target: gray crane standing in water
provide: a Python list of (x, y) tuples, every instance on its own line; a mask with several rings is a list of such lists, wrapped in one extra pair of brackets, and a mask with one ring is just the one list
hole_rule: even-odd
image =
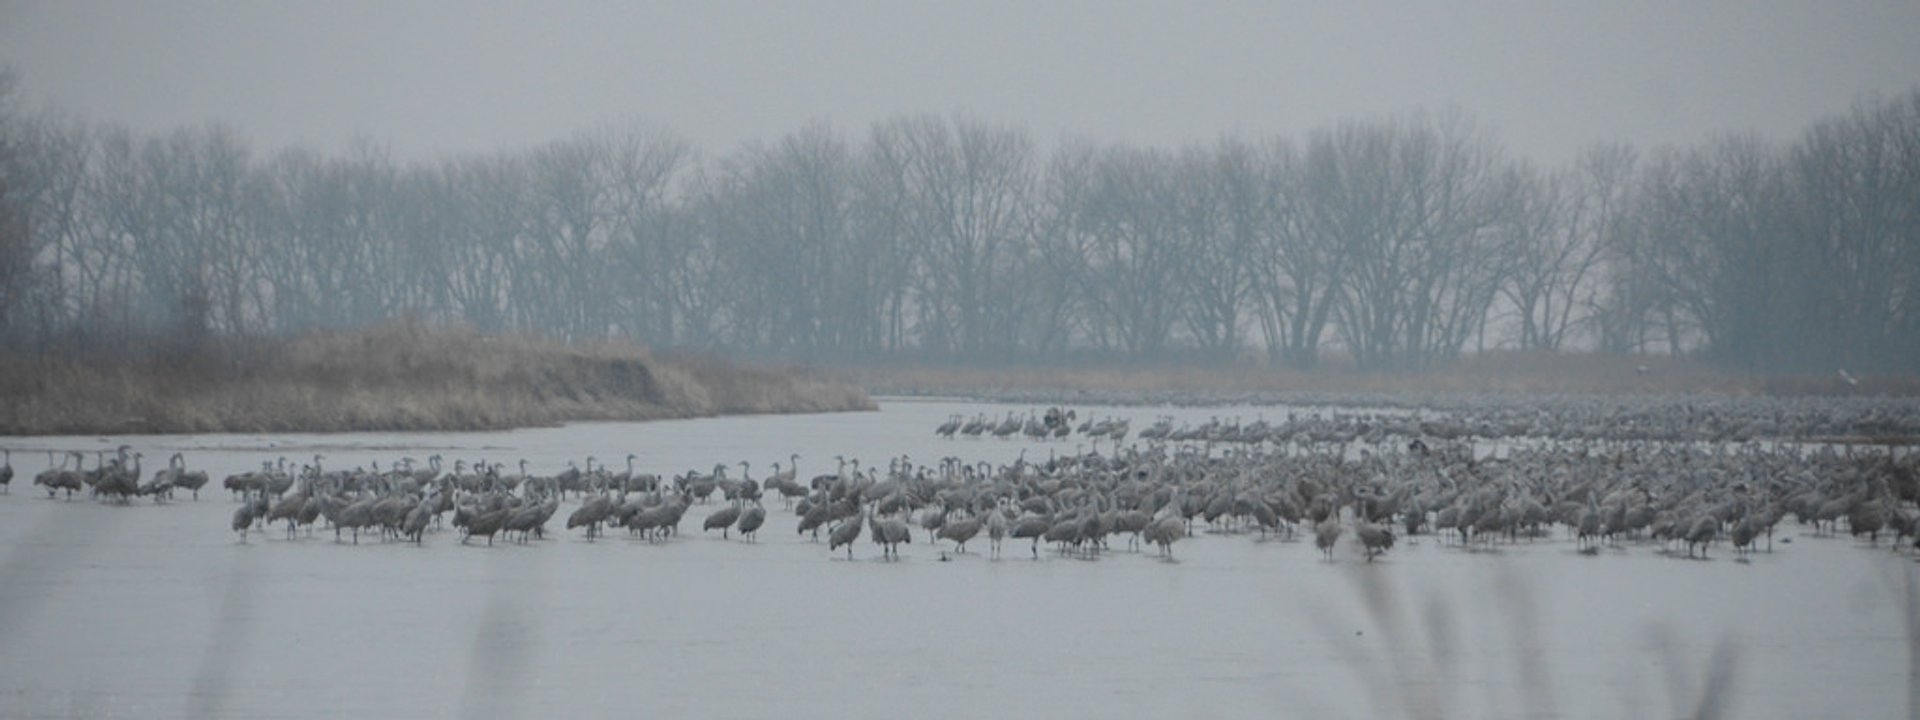
[(797, 526), (799, 534), (805, 534), (812, 533), (812, 541), (817, 542), (819, 529), (829, 523), (833, 518), (835, 510), (832, 503), (825, 500), (824, 495), (819, 503), (810, 505), (803, 503), (804, 510), (800, 513), (801, 519)]
[(339, 530), (346, 529), (351, 531), (352, 543), (357, 545), (358, 533), (361, 528), (370, 525), (372, 521), (373, 507), (380, 499), (376, 496), (370, 496), (343, 508), (335, 522), (336, 537), (337, 542)]
[(739, 520), (742, 511), (740, 504), (736, 501), (728, 506), (712, 513), (703, 521), (703, 532), (718, 528), (723, 530), (723, 539), (727, 539), (730, 528)]
[(1031, 538), (1032, 542), (1031, 552), (1034, 558), (1038, 559), (1037, 545), (1053, 525), (1049, 515), (1031, 513), (1022, 516), (1014, 522), (1011, 535), (1014, 539)]
[(1376, 556), (1385, 552), (1393, 547), (1395, 540), (1393, 533), (1385, 527), (1362, 520), (1356, 525), (1355, 534), (1362, 544), (1365, 551), (1367, 561), (1371, 562)]
[(469, 538), (475, 535), (481, 535), (487, 537), (488, 545), (492, 545), (493, 538), (503, 527), (512, 508), (505, 506), (479, 513), (468, 519), (462, 543), (465, 544)]
[(852, 561), (853, 545), (861, 534), (865, 518), (865, 513), (842, 519), (829, 533), (829, 549), (832, 553), (844, 544), (848, 549), (848, 559)]
[(1339, 520), (1339, 509), (1335, 508), (1324, 520), (1315, 525), (1315, 543), (1317, 548), (1323, 552), (1330, 562), (1333, 558), (1334, 548), (1343, 531), (1343, 527)]
[(586, 537), (590, 540), (598, 535), (600, 525), (612, 514), (614, 507), (611, 496), (607, 492), (603, 491), (591, 497), (570, 515), (566, 525), (569, 530), (580, 527), (586, 527)]
[(60, 486), (60, 478), (65, 471), (65, 464), (71, 453), (60, 456), (57, 463), (54, 451), (48, 450), (48, 467), (36, 475), (33, 484), (37, 486), (46, 486), (49, 499), (55, 496)]
[(1186, 534), (1185, 519), (1176, 514), (1171, 514), (1147, 526), (1141, 533), (1142, 537), (1152, 544), (1159, 546), (1161, 554), (1167, 557), (1171, 557), (1171, 545)]
[(520, 533), (518, 543), (527, 544), (531, 538), (537, 536), (544, 539), (544, 525), (557, 511), (560, 499), (559, 494), (555, 492), (544, 496), (536, 495), (510, 514), (502, 529), (510, 533)]
[(295, 536), (298, 518), (308, 502), (318, 502), (318, 500), (301, 493), (297, 493), (283, 498), (279, 502), (271, 506), (268, 513), (263, 518), (263, 530), (275, 522), (282, 520), (287, 521), (287, 535), (290, 540)]
[(248, 531), (254, 523), (254, 506), (243, 497), (243, 503), (232, 513), (231, 524), (232, 530), (239, 533), (241, 543), (246, 541)]
[(983, 525), (982, 519), (977, 516), (969, 516), (964, 518), (947, 520), (936, 534), (937, 538), (951, 540), (956, 542), (956, 552), (963, 553), (965, 544), (979, 533)]
[(1000, 555), (1002, 541), (1006, 538), (1010, 530), (1010, 521), (1006, 514), (996, 507), (988, 513), (986, 524), (987, 530), (990, 542), (990, 555), (995, 558)]
[(404, 536), (410, 538), (418, 545), (423, 544), (423, 536), (425, 530), (435, 514), (434, 509), (436, 505), (432, 497), (421, 501), (410, 510), (405, 519), (402, 529)]
[(1709, 514), (1701, 514), (1692, 524), (1686, 534), (1685, 538), (1687, 546), (1688, 557), (1693, 557), (1694, 549), (1696, 545), (1700, 548), (1700, 557), (1705, 558), (1707, 547), (1717, 535), (1719, 530), (1719, 521)]
[(751, 542), (755, 539), (758, 529), (763, 525), (766, 518), (766, 511), (764, 507), (754, 504), (743, 511), (740, 515), (737, 526), (743, 537)]
[(903, 543), (911, 543), (910, 525), (898, 516), (890, 515), (885, 517), (869, 516), (870, 532), (873, 542), (884, 546), (883, 557), (899, 558), (898, 546)]

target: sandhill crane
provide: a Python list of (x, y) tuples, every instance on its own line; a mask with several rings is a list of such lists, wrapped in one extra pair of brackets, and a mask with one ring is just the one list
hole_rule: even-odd
[(46, 487), (50, 498), (54, 497), (59, 486), (59, 477), (65, 470), (65, 464), (70, 454), (64, 454), (59, 457), (57, 465), (55, 451), (48, 451), (48, 467), (36, 475), (32, 485)]
[(898, 560), (898, 546), (903, 543), (911, 544), (911, 535), (910, 526), (896, 515), (888, 515), (884, 517), (869, 516), (869, 522), (872, 526), (870, 532), (873, 542), (884, 546), (883, 557), (889, 556)]
[[(939, 531), (947, 521), (948, 511), (944, 508), (936, 510), (930, 508), (924, 511), (920, 522), (922, 529), (930, 535), (937, 536)], [(905, 504), (904, 496), (897, 494), (892, 497), (896, 500), (890, 509), (896, 510), (904, 508)]]
[(1174, 513), (1165, 517), (1149, 525), (1142, 533), (1143, 537), (1150, 543), (1159, 546), (1162, 556), (1171, 557), (1171, 545), (1186, 534), (1185, 519)]
[(335, 519), (336, 541), (338, 541), (340, 529), (351, 530), (353, 544), (357, 545), (358, 533), (360, 529), (373, 523), (373, 507), (380, 499), (375, 496), (370, 496), (361, 500), (348, 505), (340, 511), (339, 516)]
[(393, 493), (376, 502), (370, 513), (370, 524), (379, 527), (382, 531), (383, 538), (398, 538), (404, 536), (403, 527), (407, 515), (418, 503), (418, 498), (410, 493)]
[[(701, 475), (694, 471), (689, 471), (686, 476), (687, 484), (686, 490), (694, 498), (703, 504), (709, 501), (712, 494), (718, 486), (718, 478), (714, 475)], [(724, 472), (724, 466), (716, 466), (716, 472)]]
[(1005, 438), (1021, 430), (1024, 425), (1015, 412), (1010, 412), (1005, 420), (992, 429), (991, 433), (996, 437)]
[(1599, 537), (1601, 530), (1601, 522), (1602, 516), (1592, 496), (1588, 495), (1587, 506), (1578, 517), (1576, 531), (1576, 545), (1583, 545)]
[(703, 532), (718, 528), (723, 530), (723, 539), (727, 539), (729, 530), (739, 520), (741, 513), (741, 506), (736, 502), (726, 507), (709, 514), (703, 522)]
[(991, 427), (984, 413), (980, 413), (973, 419), (963, 423), (960, 429), (960, 434), (972, 437), (977, 437), (981, 435)]
[(1854, 500), (1849, 497), (1826, 500), (1818, 505), (1814, 518), (1815, 534), (1819, 535), (1821, 531), (1821, 522), (1827, 523), (1827, 534), (1833, 534), (1839, 518), (1845, 516), (1854, 504)]
[(175, 452), (168, 460), (167, 468), (155, 472), (148, 483), (141, 486), (141, 494), (154, 496), (157, 502), (162, 496), (170, 498), (173, 489), (180, 484), (184, 474), (183, 462), (181, 453)]
[(557, 507), (558, 496), (556, 495), (543, 502), (529, 502), (508, 515), (501, 529), (510, 533), (516, 532), (520, 533), (519, 544), (526, 544), (532, 535), (540, 533), (541, 527)]
[(1685, 540), (1687, 545), (1688, 557), (1693, 557), (1693, 552), (1696, 545), (1700, 547), (1701, 558), (1706, 557), (1706, 551), (1707, 547), (1717, 534), (1719, 529), (1718, 520), (1709, 514), (1703, 514), (1693, 521), (1686, 533)]
[(790, 465), (783, 471), (781, 467), (781, 463), (773, 462), (774, 472), (764, 483), (764, 487), (772, 489), (780, 494), (784, 507), (791, 508), (795, 498), (806, 496), (809, 492), (807, 488), (797, 483), (797, 465), (798, 455), (794, 454), (790, 456)]
[(633, 464), (638, 455), (630, 453), (626, 457), (626, 471), (611, 477), (607, 480), (607, 487), (612, 488), (627, 489), (634, 479)]
[(676, 534), (677, 525), (687, 507), (686, 501), (682, 498), (678, 500), (672, 500), (641, 510), (629, 523), (630, 531), (639, 533), (650, 542), (654, 542), (669, 534)]
[(282, 520), (287, 521), (287, 534), (290, 540), (295, 536), (297, 520), (306, 503), (313, 501), (301, 494), (296, 494), (285, 498), (271, 506), (264, 518), (263, 526), (269, 526), (273, 523)]
[(1001, 549), (1001, 543), (1009, 533), (1011, 524), (1007, 514), (996, 508), (988, 512), (986, 524), (990, 542), (990, 554), (994, 557), (998, 557)]
[(590, 498), (569, 516), (566, 526), (569, 530), (583, 526), (587, 528), (586, 537), (592, 540), (598, 533), (599, 525), (611, 515), (614, 509), (611, 496), (603, 491)]
[(973, 538), (982, 528), (982, 519), (976, 516), (971, 516), (947, 521), (936, 534), (938, 538), (956, 541), (956, 552), (964, 553), (964, 547), (967, 541)]
[(848, 559), (852, 560), (853, 546), (861, 534), (865, 518), (864, 512), (862, 515), (848, 517), (844, 519), (829, 532), (829, 552), (835, 551), (844, 544), (848, 549)]
[(1331, 561), (1336, 543), (1343, 532), (1343, 528), (1339, 521), (1339, 515), (1337, 509), (1323, 520), (1315, 525), (1315, 546), (1326, 555), (1327, 560)]
[(766, 510), (761, 506), (757, 504), (745, 509), (740, 515), (737, 526), (743, 537), (750, 541), (754, 539), (758, 529), (763, 525), (766, 518)]
[(477, 514), (468, 519), (462, 544), (466, 543), (469, 538), (475, 535), (487, 537), (488, 545), (492, 545), (493, 538), (503, 527), (511, 509), (505, 506)]
[(239, 533), (241, 542), (245, 543), (248, 530), (253, 526), (254, 518), (251, 505), (243, 504), (234, 511), (231, 520), (232, 530)]
[(1759, 534), (1759, 524), (1754, 516), (1748, 515), (1735, 523), (1730, 534), (1730, 540), (1736, 552), (1739, 553), (1751, 551), (1753, 542)]
[(103, 460), (95, 471), (91, 482), (96, 496), (104, 496), (124, 503), (129, 502), (131, 497), (140, 493), (139, 478), (140, 472), (139, 463), (140, 453), (132, 453), (132, 468), (127, 467), (129, 446), (122, 446), (116, 450), (116, 459), (110, 464)]
[(0, 494), (10, 494), (10, 484), (14, 476), (15, 471), (11, 465), (11, 453), (10, 449), (5, 449), (0, 451), (5, 453), (4, 465), (0, 465)]
[(1360, 540), (1365, 551), (1367, 561), (1371, 562), (1375, 556), (1392, 548), (1395, 538), (1392, 532), (1386, 528), (1369, 522), (1361, 521), (1356, 525), (1355, 534)]
[(1146, 530), (1154, 524), (1153, 516), (1144, 510), (1134, 509), (1117, 512), (1113, 518), (1112, 531), (1116, 534), (1124, 533), (1129, 535), (1128, 546), (1130, 550), (1136, 550)]
[(1869, 534), (1870, 544), (1877, 544), (1877, 535), (1887, 524), (1887, 505), (1879, 498), (1863, 498), (1850, 507), (1847, 514), (1850, 532), (1855, 538), (1862, 534)]
[(434, 502), (430, 499), (426, 499), (415, 505), (409, 512), (402, 527), (404, 536), (411, 538), (418, 545), (422, 544), (424, 532), (434, 514)]
[(1031, 549), (1034, 558), (1038, 558), (1037, 546), (1053, 525), (1050, 515), (1028, 514), (1022, 516), (1014, 522), (1011, 537), (1016, 539), (1031, 538), (1033, 543)]
[(1064, 551), (1070, 548), (1078, 548), (1081, 542), (1083, 525), (1079, 510), (1065, 516), (1057, 516), (1041, 538), (1045, 541), (1057, 545), (1056, 550)]
[(817, 542), (819, 529), (827, 524), (832, 518), (834, 510), (831, 504), (827, 502), (821, 502), (808, 508), (803, 512), (797, 527), (797, 534), (813, 534), (813, 540)]
[(306, 527), (310, 537), (312, 534), (312, 526), (327, 508), (327, 502), (319, 496), (311, 496), (304, 502), (300, 511), (295, 519), (297, 525)]

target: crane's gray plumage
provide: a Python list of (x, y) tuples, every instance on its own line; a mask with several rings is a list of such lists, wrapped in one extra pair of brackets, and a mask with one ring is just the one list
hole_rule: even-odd
[(848, 559), (852, 560), (853, 545), (862, 533), (865, 517), (861, 515), (844, 518), (829, 532), (829, 552), (835, 551), (844, 544), (848, 550)]
[(980, 532), (983, 524), (981, 518), (973, 516), (946, 521), (936, 535), (941, 539), (953, 540), (956, 544), (956, 552), (964, 552), (965, 544)]
[(718, 528), (723, 530), (723, 540), (727, 537), (730, 529), (739, 519), (742, 511), (738, 504), (731, 504), (726, 507), (709, 514), (703, 522), (703, 532)]
[(766, 519), (766, 510), (757, 504), (744, 510), (740, 515), (737, 526), (743, 537), (750, 540), (754, 539), (755, 535)]

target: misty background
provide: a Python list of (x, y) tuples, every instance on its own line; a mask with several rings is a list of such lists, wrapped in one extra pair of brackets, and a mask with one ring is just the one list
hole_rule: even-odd
[(1333, 356), (1369, 368), (1419, 368), (1491, 348), (1697, 353), (1742, 368), (1796, 371), (1920, 370), (1920, 92), (1920, 8), (1911, 4), (1639, 3), (1446, 7), (1038, 5), (564, 4), (0, 3), (0, 60), (13, 70), (0, 100), (3, 331), (11, 348), (123, 346), (165, 337), (281, 334), (410, 316), (579, 341), (606, 338), (806, 360), (1261, 360), (1308, 368)]

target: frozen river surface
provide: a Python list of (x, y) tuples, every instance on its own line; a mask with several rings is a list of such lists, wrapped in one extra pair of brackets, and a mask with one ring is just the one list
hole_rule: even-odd
[[(226, 527), (234, 506), (218, 479), (282, 455), (345, 467), (407, 455), (531, 462), (534, 474), (553, 473), (572, 460), (640, 455), (638, 470), (668, 474), (750, 460), (756, 477), (798, 452), (802, 477), (835, 469), (834, 454), (880, 463), (904, 453), (927, 465), (945, 456), (1000, 462), (1075, 450), (1073, 443), (935, 439), (930, 430), (952, 413), (1003, 415), (1011, 406), (883, 399), (880, 412), (573, 426), (499, 433), (10, 438), (18, 478), (0, 502), (0, 717), (464, 717), (965, 718), (988, 717), (1685, 717), (1710, 695), (1740, 718), (1911, 718), (1914, 669), (1910, 558), (1845, 538), (1816, 538), (1788, 521), (1771, 552), (1737, 560), (1719, 544), (1709, 562), (1667, 557), (1653, 545), (1626, 545), (1586, 557), (1564, 538), (1468, 551), (1425, 537), (1409, 539), (1371, 565), (1345, 549), (1329, 563), (1308, 543), (1204, 532), (1175, 544), (1173, 561), (1123, 548), (1084, 560), (1008, 542), (1004, 559), (983, 558), (984, 538), (950, 561), (922, 534), (893, 563), (863, 539), (851, 562), (792, 532), (797, 519), (774, 501), (763, 540), (753, 545), (697, 532), (708, 507), (694, 506), (676, 538), (654, 545), (617, 533), (595, 542), (564, 531), (565, 503), (543, 542), (462, 545), (451, 530), (428, 535), (424, 547), (366, 539), (358, 546), (268, 530), (241, 544)], [(49, 499), (30, 484), (46, 457), (21, 448), (100, 449), (124, 442), (145, 453), (149, 473), (177, 450), (216, 478), (198, 502), (111, 504)], [(1258, 409), (1111, 409), (1141, 430), (1159, 415), (1253, 419)]]

